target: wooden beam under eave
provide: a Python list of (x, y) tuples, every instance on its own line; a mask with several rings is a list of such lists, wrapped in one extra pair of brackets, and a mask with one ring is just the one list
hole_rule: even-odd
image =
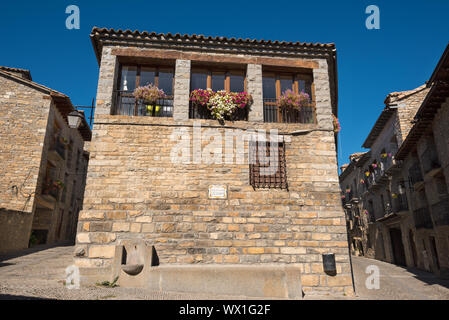
[(229, 54), (216, 54), (187, 52), (172, 50), (136, 49), (138, 48), (115, 48), (111, 50), (111, 55), (127, 57), (135, 57), (159, 59), (177, 59), (206, 62), (224, 63), (247, 64), (259, 64), (271, 66), (312, 69), (317, 69), (319, 66), (317, 62), (309, 60), (296, 58), (283, 58), (261, 57), (242, 57)]

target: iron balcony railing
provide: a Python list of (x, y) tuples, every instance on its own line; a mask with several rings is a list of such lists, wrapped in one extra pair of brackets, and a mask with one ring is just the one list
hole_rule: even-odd
[(117, 115), (138, 116), (166, 117), (173, 117), (173, 96), (167, 96), (166, 98), (157, 100), (156, 104), (153, 105), (143, 100), (136, 100), (131, 91), (115, 91), (114, 95), (114, 99), (113, 114)]
[(419, 182), (422, 182), (423, 180), (423, 176), (418, 162), (416, 162), (410, 167), (409, 172), (409, 176), (411, 184), (413, 185)]
[(42, 188), (42, 192), (41, 194), (45, 196), (50, 196), (55, 200), (57, 200), (59, 196), (59, 191), (60, 189), (55, 185), (53, 180), (47, 180), (46, 184), (45, 182)]
[(425, 174), (435, 169), (440, 167), (440, 163), (437, 152), (434, 146), (429, 146), (421, 156), (422, 166), (423, 166), (423, 170)]
[(416, 229), (431, 229), (434, 227), (433, 226), (430, 214), (428, 207), (424, 207), (413, 211), (413, 215)]
[(407, 198), (405, 194), (399, 194), (397, 197), (392, 199), (393, 205), (393, 211), (397, 213), (398, 212), (404, 211), (408, 211), (408, 203)]
[(445, 226), (449, 225), (449, 198), (446, 198), (433, 205), (431, 209), (432, 213), (431, 212), (432, 216), (434, 222), (436, 226)]
[[(211, 111), (205, 106), (200, 106), (196, 105), (191, 102), (189, 104), (189, 118), (192, 119), (215, 119), (212, 115)], [(248, 111), (249, 111), (247, 107), (243, 108), (237, 108), (231, 116), (226, 119), (226, 120), (237, 121), (248, 121)]]
[(61, 158), (65, 160), (65, 151), (66, 149), (64, 144), (60, 142), (60, 137), (57, 137), (50, 147), (50, 151), (55, 151)]
[(263, 98), (263, 110), (264, 122), (268, 122), (271, 123), (275, 122), (290, 123), (303, 123), (308, 124), (315, 123), (315, 109), (313, 105), (304, 106), (297, 110), (289, 109), (291, 110), (283, 109), (279, 110), (276, 99)]

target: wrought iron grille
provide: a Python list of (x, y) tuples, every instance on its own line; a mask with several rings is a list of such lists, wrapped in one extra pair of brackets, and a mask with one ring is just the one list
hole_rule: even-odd
[(263, 108), (264, 122), (268, 122), (271, 123), (275, 122), (292, 123), (315, 123), (314, 114), (314, 106), (304, 106), (297, 110), (287, 110), (285, 109), (279, 110), (276, 99), (272, 99), (264, 98), (263, 101)]
[(285, 152), (285, 144), (282, 142), (278, 143), (277, 148), (269, 142), (254, 141), (250, 141), (249, 145), (250, 177), (250, 183), (254, 189), (259, 188), (271, 188), (288, 189)]
[(136, 100), (132, 92), (126, 91), (115, 91), (115, 97), (114, 114), (117, 115), (140, 116), (165, 117), (173, 117), (173, 97), (169, 96), (163, 99), (159, 99), (155, 105), (151, 105), (142, 100)]

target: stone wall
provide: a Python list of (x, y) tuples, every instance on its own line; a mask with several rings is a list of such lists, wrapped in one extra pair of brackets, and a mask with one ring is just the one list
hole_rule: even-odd
[[(302, 284), (305, 291), (314, 290), (351, 291), (351, 281), (345, 222), (338, 187), (336, 158), (333, 132), (314, 132), (300, 136), (287, 136), (292, 140), (286, 144), (286, 158), (289, 190), (254, 190), (249, 184), (249, 167), (247, 161), (243, 164), (175, 164), (171, 162), (170, 153), (177, 143), (170, 138), (174, 131), (186, 126), (183, 136), (192, 135), (192, 120), (180, 123), (168, 118), (154, 118), (115, 116), (101, 116), (96, 119), (85, 197), (84, 209), (81, 213), (77, 239), (78, 247), (77, 252), (85, 252), (85, 256), (76, 258), (78, 265), (85, 267), (109, 267), (114, 254), (116, 244), (121, 239), (138, 238), (147, 240), (155, 245), (161, 264), (226, 263), (295, 263), (300, 265), (303, 272)], [(280, 132), (292, 132), (298, 125), (267, 124), (250, 122), (238, 122), (231, 124), (239, 130), (278, 128)], [(323, 274), (321, 253), (336, 253), (338, 275), (334, 277)], [(223, 184), (228, 187), (228, 200), (209, 200), (207, 195), (210, 184)], [(217, 127), (217, 122), (201, 120), (203, 134), (211, 126)], [(223, 134), (230, 129), (220, 128), (219, 132)]]
[(29, 240), (36, 187), (41, 163), (42, 147), (44, 140), (49, 108), (51, 102), (45, 94), (17, 81), (13, 81), (0, 73), (0, 186), (0, 216), (0, 233), (2, 237), (0, 244), (0, 251), (26, 248)]
[[(323, 58), (280, 58), (276, 61), (285, 68), (289, 64), (309, 67), (313, 75), (317, 124), (273, 124), (263, 123), (262, 65), (256, 61), (274, 61), (274, 59), (248, 55), (215, 54), (170, 50), (170, 58), (176, 57), (173, 118), (132, 117), (111, 115), (112, 99), (117, 77), (118, 61), (123, 58), (129, 61), (138, 56), (140, 60), (164, 57), (156, 50), (104, 46), (102, 51), (93, 136), (84, 205), (78, 227), (76, 255), (76, 264), (81, 267), (83, 276), (92, 275), (98, 280), (109, 277), (116, 246), (124, 239), (142, 239), (154, 245), (161, 265), (219, 264), (226, 265), (290, 264), (300, 267), (302, 288), (305, 293), (353, 293), (345, 223), (338, 185), (335, 140), (333, 131), (330, 80), (327, 60)], [(217, 131), (224, 137), (231, 132), (238, 137), (255, 129), (278, 129), (285, 139), (288, 190), (272, 189), (253, 189), (249, 182), (248, 143), (238, 154), (244, 163), (222, 159), (221, 163), (208, 164), (196, 161), (191, 154), (193, 148), (177, 150), (183, 154), (181, 163), (173, 163), (172, 156), (179, 139), (198, 139), (198, 133)], [(223, 125), (211, 120), (188, 120), (190, 70), (191, 60), (240, 63), (247, 62), (247, 86), (254, 99), (248, 121), (227, 122)], [(337, 263), (337, 276), (323, 273), (322, 253), (335, 253)], [(208, 198), (209, 185), (225, 185), (229, 194), (226, 200), (212, 200)], [(200, 145), (212, 152), (229, 149), (228, 145), (210, 144), (204, 139)], [(302, 135), (290, 135), (297, 130), (307, 130)], [(194, 123), (201, 123), (201, 129), (193, 129)], [(236, 151), (237, 146), (233, 145), (230, 149)]]
[[(43, 182), (45, 178), (50, 139), (55, 121), (59, 124), (66, 139), (71, 140), (73, 149), (82, 151), (84, 142), (79, 132), (69, 128), (49, 94), (47, 89), (41, 89), (35, 84), (26, 79), (21, 81), (2, 73), (0, 77), (0, 150), (0, 182), (1, 186), (0, 191), (0, 252), (5, 252), (27, 248), (32, 229), (49, 230), (48, 243), (73, 237), (77, 227), (71, 228), (72, 237), (64, 231), (70, 230), (68, 224), (76, 225), (76, 211), (71, 216), (71, 194), (75, 191), (77, 207), (82, 208), (82, 197), (84, 190), (84, 175), (70, 175), (71, 179), (76, 180), (75, 186), (69, 183), (67, 187), (67, 199), (66, 203), (58, 202), (53, 210), (39, 208), (36, 199), (41, 194)], [(65, 209), (62, 219), (62, 235), (59, 239), (55, 237), (55, 231), (58, 219), (59, 209)], [(66, 160), (58, 164), (60, 170), (59, 180), (63, 181), (66, 173), (70, 173), (66, 166)], [(76, 167), (76, 153), (73, 159), (72, 169)], [(83, 163), (83, 171), (88, 170)]]

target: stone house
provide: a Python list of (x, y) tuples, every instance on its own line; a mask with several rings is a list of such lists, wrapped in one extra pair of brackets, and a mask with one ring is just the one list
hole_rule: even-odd
[[(81, 281), (113, 280), (118, 274), (120, 285), (148, 286), (160, 290), (193, 291), (254, 296), (300, 297), (304, 294), (352, 294), (353, 290), (344, 215), (340, 200), (336, 155), (336, 144), (332, 116), (337, 114), (336, 50), (333, 44), (292, 43), (274, 41), (150, 33), (94, 28), (91, 37), (100, 68), (91, 150), (84, 205), (79, 220), (75, 261), (81, 272)], [(254, 102), (248, 113), (232, 121), (220, 122), (202, 114), (189, 101), (191, 90), (207, 88), (237, 92), (249, 91)], [(312, 101), (291, 118), (277, 108), (276, 100), (285, 89), (308, 92)], [(279, 171), (265, 177), (261, 176), (260, 161), (252, 165), (246, 159), (257, 156), (254, 141), (277, 145), (272, 158)], [(156, 85), (168, 95), (157, 102), (158, 106), (143, 106), (132, 97), (134, 88), (150, 83)], [(335, 270), (324, 269), (323, 254), (335, 259)], [(140, 264), (132, 264), (130, 250), (135, 252)], [(275, 140), (268, 139), (269, 130), (278, 130)], [(137, 265), (134, 277), (124, 274)], [(203, 161), (208, 154), (213, 154), (214, 162)]]
[(30, 245), (75, 240), (78, 212), (82, 207), (85, 179), (87, 169), (88, 153), (84, 151), (84, 142), (90, 140), (91, 132), (85, 120), (79, 130), (68, 128), (67, 115), (74, 108), (69, 98), (65, 95), (34, 82), (29, 71), (15, 68), (0, 67), (0, 163), (0, 179), (3, 187), (0, 193), (0, 253), (5, 253), (26, 248)]
[(448, 158), (448, 147), (447, 130), (449, 119), (445, 113), (445, 99), (447, 93), (436, 75), (445, 76), (440, 70), (447, 56), (447, 49), (427, 85), (409, 91), (390, 93), (385, 100), (386, 106), (362, 146), (371, 150), (359, 159), (353, 159), (340, 176), (340, 182), (345, 209), (348, 217), (356, 211), (364, 222), (361, 242), (363, 253), (367, 256), (408, 267), (417, 267), (433, 272), (442, 277), (446, 276), (449, 252), (448, 248), (447, 223), (449, 207), (447, 203), (447, 184), (444, 159)]

